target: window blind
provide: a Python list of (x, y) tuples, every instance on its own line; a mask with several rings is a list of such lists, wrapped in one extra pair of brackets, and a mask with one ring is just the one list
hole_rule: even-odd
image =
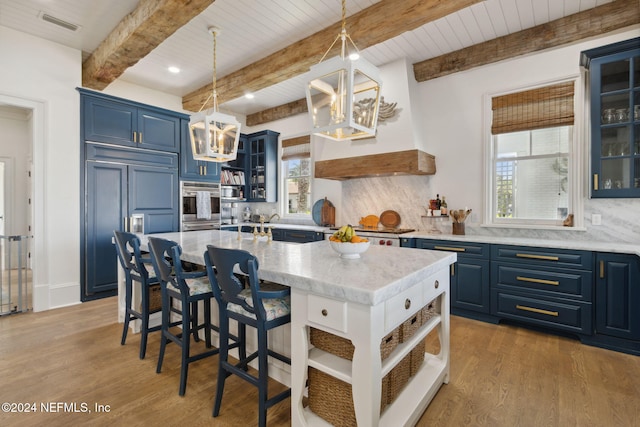
[(288, 160), (297, 159), (310, 158), (311, 147), (310, 142), (310, 135), (306, 135), (304, 136), (288, 139), (282, 141), (282, 160)]
[(492, 98), (492, 124), (491, 131), (493, 135), (505, 133), (569, 125), (574, 125), (574, 82), (572, 81), (499, 96)]

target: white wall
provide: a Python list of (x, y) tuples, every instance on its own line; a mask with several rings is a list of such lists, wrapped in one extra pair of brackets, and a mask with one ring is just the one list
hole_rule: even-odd
[(34, 250), (31, 255), (34, 265), (34, 310), (40, 310), (79, 302), (79, 200), (79, 95), (75, 89), (81, 83), (81, 52), (0, 26), (0, 56), (2, 60), (0, 71), (0, 101), (10, 101), (34, 108), (34, 122), (33, 137), (36, 142), (34, 153), (34, 192)]
[[(423, 101), (425, 124), (428, 136), (427, 151), (436, 156), (437, 172), (430, 181), (430, 186), (436, 191), (446, 195), (450, 208), (471, 207), (478, 213), (482, 212), (484, 205), (483, 181), (484, 177), (485, 111), (485, 98), (488, 94), (497, 93), (559, 79), (580, 75), (579, 56), (581, 51), (640, 36), (639, 26), (634, 28), (567, 46), (485, 66), (424, 82), (419, 85), (419, 94)], [(608, 199), (592, 200), (584, 197), (586, 232), (570, 231), (568, 238), (636, 242), (640, 241), (640, 199)], [(503, 235), (525, 235), (535, 237), (556, 238), (557, 234), (546, 232), (479, 228), (481, 217), (479, 213), (472, 218), (473, 224), (467, 224), (467, 233)], [(589, 145), (588, 132), (578, 128), (579, 142), (586, 148), (585, 155), (589, 155)], [(591, 215), (595, 212), (602, 213), (602, 226), (590, 226)], [(584, 189), (588, 188), (588, 170), (583, 177)], [(590, 112), (578, 110), (577, 115), (581, 119)], [(586, 105), (580, 98), (578, 105)]]

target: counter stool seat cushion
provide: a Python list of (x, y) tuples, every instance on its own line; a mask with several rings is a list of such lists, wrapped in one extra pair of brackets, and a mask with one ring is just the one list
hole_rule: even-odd
[[(265, 310), (266, 316), (266, 320), (270, 321), (290, 314), (290, 295), (283, 298), (265, 298), (261, 300)], [(228, 310), (251, 318), (256, 319), (256, 315), (249, 312), (237, 304), (229, 303), (227, 308)], [(241, 291), (238, 295), (241, 298), (251, 307), (253, 307), (253, 302), (251, 289), (248, 288)]]
[[(192, 296), (209, 293), (212, 292), (211, 284), (208, 278), (205, 275), (204, 277), (185, 279), (185, 283), (186, 283), (189, 289), (189, 295)], [(179, 290), (169, 282), (167, 282), (167, 288), (172, 290), (179, 293)]]

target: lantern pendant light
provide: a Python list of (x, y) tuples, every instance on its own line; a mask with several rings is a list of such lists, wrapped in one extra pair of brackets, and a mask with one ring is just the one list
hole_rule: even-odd
[[(347, 33), (345, 27), (346, 11), (345, 0), (342, 0), (342, 29), (319, 63), (310, 68), (308, 84), (306, 90), (307, 104), (312, 126), (312, 133), (334, 140), (351, 140), (374, 137), (376, 133), (381, 84), (379, 70), (360, 56), (354, 42)], [(339, 39), (341, 43), (341, 54), (324, 62), (323, 60)], [(348, 40), (356, 51), (349, 54), (347, 49)]]
[(233, 116), (218, 112), (218, 103), (216, 87), (217, 82), (216, 69), (216, 54), (217, 42), (216, 37), (219, 31), (216, 27), (210, 27), (209, 31), (213, 36), (213, 88), (212, 95), (206, 100), (204, 105), (213, 97), (213, 106), (212, 111), (199, 112), (191, 116), (189, 126), (193, 157), (197, 160), (220, 162), (226, 162), (236, 159), (241, 125)]

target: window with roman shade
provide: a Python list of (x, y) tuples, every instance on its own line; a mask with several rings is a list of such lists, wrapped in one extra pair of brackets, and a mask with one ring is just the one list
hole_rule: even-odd
[(282, 154), (281, 158), (282, 162), (283, 180), (283, 193), (282, 201), (287, 204), (281, 210), (287, 214), (294, 214), (311, 215), (311, 152), (310, 135), (303, 136), (282, 140)]
[(574, 188), (571, 168), (574, 163), (572, 159), (574, 116), (574, 93), (575, 81), (571, 80), (491, 97), (491, 156), (489, 194), (490, 217), (488, 223), (495, 224), (516, 224), (561, 226), (573, 212)]

